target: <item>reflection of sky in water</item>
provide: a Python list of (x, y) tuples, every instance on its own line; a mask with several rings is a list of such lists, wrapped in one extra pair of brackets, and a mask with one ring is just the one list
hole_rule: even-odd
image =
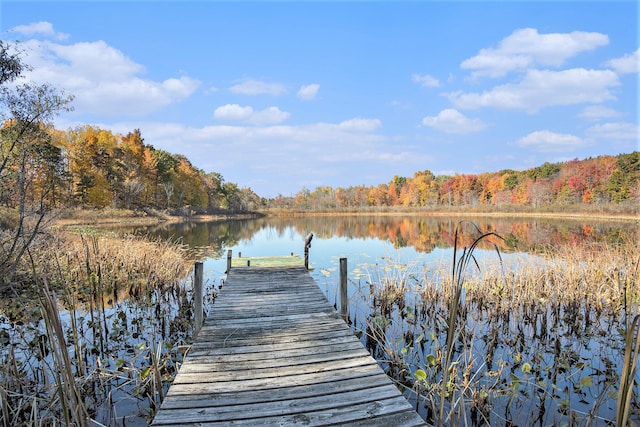
[[(453, 248), (434, 248), (430, 253), (418, 252), (411, 246), (395, 248), (392, 242), (369, 237), (361, 238), (340, 237), (320, 238), (315, 234), (309, 253), (309, 261), (312, 276), (332, 304), (336, 304), (339, 284), (339, 258), (347, 257), (349, 284), (350, 312), (362, 318), (368, 314), (367, 302), (370, 277), (375, 281), (385, 274), (403, 274), (396, 272), (391, 273), (384, 266), (392, 266), (391, 270), (400, 265), (404, 266), (418, 277), (422, 277), (424, 270), (437, 270), (449, 273), (452, 260)], [(304, 258), (304, 235), (298, 232), (294, 226), (285, 227), (278, 230), (274, 227), (266, 226), (257, 231), (250, 239), (242, 239), (235, 245), (222, 248), (223, 257), (216, 259), (210, 258), (205, 261), (205, 275), (210, 284), (218, 285), (225, 276), (227, 251), (230, 249), (234, 258), (240, 254), (244, 257), (274, 256), (294, 254)], [(473, 251), (482, 267), (486, 263), (499, 263), (499, 258), (495, 250), (477, 249)], [(521, 253), (499, 253), (506, 268), (517, 267), (523, 257), (541, 259)], [(468, 274), (477, 274), (477, 269), (470, 266)], [(460, 257), (463, 248), (458, 248)]]

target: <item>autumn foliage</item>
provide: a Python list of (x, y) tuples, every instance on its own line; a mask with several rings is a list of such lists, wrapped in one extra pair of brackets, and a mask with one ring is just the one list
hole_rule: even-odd
[[(314, 190), (302, 189), (293, 197), (279, 196), (270, 200), (262, 199), (250, 189), (240, 189), (236, 184), (225, 182), (220, 174), (197, 169), (185, 156), (164, 151), (145, 143), (139, 130), (120, 135), (95, 127), (87, 126), (61, 131), (42, 125), (40, 137), (31, 141), (27, 161), (11, 165), (15, 169), (26, 168), (27, 175), (6, 173), (0, 184), (0, 205), (14, 207), (21, 202), (14, 191), (20, 179), (29, 178), (30, 201), (44, 203), (50, 208), (67, 206), (89, 208), (113, 207), (131, 209), (154, 208), (178, 212), (207, 212), (256, 210), (266, 207), (312, 211), (362, 209), (374, 207), (436, 208), (483, 207), (505, 209), (518, 206), (536, 209), (574, 205), (608, 206), (615, 205), (628, 212), (637, 212), (640, 201), (640, 152), (545, 164), (524, 171), (506, 170), (477, 174), (457, 174), (453, 176), (437, 176), (428, 170), (416, 172), (412, 177), (395, 176), (387, 183), (374, 186), (338, 187), (320, 186)], [(6, 136), (14, 132), (15, 121), (6, 121), (0, 130), (0, 134)]]
[[(31, 146), (27, 162), (18, 163), (18, 159), (7, 159), (9, 165), (16, 169), (26, 169), (29, 180), (29, 200), (34, 201), (47, 190), (46, 201), (49, 208), (68, 207), (99, 208), (110, 207), (131, 209), (154, 208), (180, 212), (196, 212), (239, 211), (255, 209), (260, 199), (249, 189), (241, 189), (235, 184), (225, 182), (220, 174), (212, 172), (207, 173), (195, 167), (186, 157), (157, 149), (145, 143), (139, 129), (122, 136), (108, 130), (87, 126), (61, 131), (42, 125), (40, 138), (30, 141)], [(14, 208), (21, 202), (13, 190), (21, 178), (19, 174), (5, 174), (0, 184), (0, 204)], [(12, 134), (16, 121), (7, 121), (0, 129), (0, 134), (4, 136)]]
[(432, 208), (482, 207), (507, 209), (511, 207), (526, 207), (534, 209), (553, 207), (561, 208), (570, 205), (610, 206), (615, 205), (628, 212), (637, 212), (640, 201), (640, 152), (612, 156), (606, 156), (556, 163), (546, 163), (524, 171), (506, 170), (477, 174), (457, 174), (453, 176), (436, 176), (429, 170), (417, 172), (411, 177), (394, 176), (388, 183), (375, 186), (360, 186), (344, 188), (319, 187), (313, 191), (302, 190), (293, 198), (279, 197), (271, 201), (273, 207), (308, 210), (365, 208), (370, 207), (391, 207)]

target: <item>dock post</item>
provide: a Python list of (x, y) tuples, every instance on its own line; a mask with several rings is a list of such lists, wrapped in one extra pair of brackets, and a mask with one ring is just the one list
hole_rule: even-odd
[(305, 269), (309, 270), (309, 249), (311, 246), (311, 242), (313, 238), (313, 233), (309, 233), (305, 239), (304, 256), (304, 261)]
[(194, 336), (197, 335), (203, 323), (203, 262), (196, 262), (194, 268), (194, 323), (195, 321), (194, 330)]
[(348, 323), (349, 322), (348, 301), (348, 296), (347, 287), (348, 283), (347, 276), (347, 258), (340, 258), (340, 314), (344, 321)]
[(229, 272), (231, 268), (232, 258), (232, 251), (233, 250), (229, 249), (227, 255), (227, 266), (226, 273), (230, 273)]
[(306, 246), (305, 245), (304, 252), (304, 263), (305, 269), (309, 270), (309, 248)]

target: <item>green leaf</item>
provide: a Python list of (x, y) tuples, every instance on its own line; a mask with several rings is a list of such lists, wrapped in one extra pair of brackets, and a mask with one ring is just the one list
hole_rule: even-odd
[(424, 382), (425, 382), (427, 377), (425, 371), (421, 369), (419, 369), (414, 372), (414, 376), (415, 376), (417, 380)]
[(141, 371), (140, 375), (142, 379), (145, 379), (149, 374), (151, 370), (151, 368), (150, 366)]
[(527, 362), (526, 362), (522, 365), (521, 369), (523, 373), (528, 374), (531, 372), (532, 368), (531, 364)]
[(435, 366), (437, 362), (436, 358), (434, 355), (430, 354), (426, 356), (427, 361), (430, 366)]
[(581, 382), (582, 386), (585, 387), (591, 387), (593, 383), (592, 378), (589, 376), (584, 376), (586, 377), (582, 377)]

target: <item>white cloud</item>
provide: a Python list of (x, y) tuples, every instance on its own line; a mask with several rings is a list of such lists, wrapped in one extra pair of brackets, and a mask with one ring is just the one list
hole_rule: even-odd
[(618, 74), (635, 73), (640, 72), (640, 48), (633, 53), (627, 54), (622, 57), (613, 59), (606, 62), (605, 65), (614, 69)]
[(598, 139), (615, 140), (613, 141), (626, 140), (633, 140), (640, 141), (640, 128), (637, 123), (621, 122), (613, 122), (611, 123), (599, 124), (591, 127), (586, 130), (586, 134), (590, 137)]
[(60, 44), (48, 41), (30, 40), (23, 43), (26, 48), (27, 59), (34, 70), (30, 75), (31, 78), (47, 77), (55, 83), (63, 83), (70, 80), (74, 82), (120, 81), (129, 78), (138, 73), (145, 72), (144, 67), (127, 58), (122, 52), (108, 45), (104, 41), (84, 42), (68, 45)]
[(279, 83), (269, 83), (252, 79), (246, 79), (240, 83), (231, 87), (230, 90), (233, 93), (247, 95), (256, 95), (267, 94), (277, 96), (287, 93), (285, 87)]
[(25, 48), (25, 60), (34, 70), (25, 74), (26, 78), (37, 83), (49, 83), (75, 96), (73, 103), (75, 111), (85, 114), (101, 114), (109, 116), (129, 115), (142, 116), (189, 97), (201, 83), (187, 76), (169, 78), (163, 81), (155, 81), (138, 76), (145, 71), (144, 67), (127, 57), (119, 50), (110, 46), (103, 41), (63, 44), (33, 39), (22, 43)]
[(586, 106), (580, 114), (577, 116), (588, 120), (596, 120), (610, 118), (619, 117), (621, 114), (617, 111), (611, 108), (606, 107), (599, 105), (589, 105), (591, 106)]
[(440, 83), (437, 79), (432, 76), (427, 74), (423, 75), (414, 74), (413, 76), (412, 74), (412, 81), (419, 84), (423, 87), (439, 87)]
[(501, 77), (513, 70), (523, 70), (536, 65), (549, 66), (560, 66), (569, 58), (583, 51), (589, 51), (608, 44), (609, 40), (607, 35), (594, 32), (575, 31), (570, 33), (559, 33), (539, 34), (537, 29), (527, 28), (517, 30), (500, 42), (497, 48), (481, 49), (478, 55), (465, 60), (461, 64), (461, 68), (473, 70), (472, 77), (484, 76)]
[(252, 115), (254, 111), (252, 107), (248, 106), (243, 107), (237, 104), (226, 104), (215, 109), (214, 114), (214, 118), (221, 120), (239, 121), (248, 119)]
[(243, 122), (250, 123), (256, 125), (278, 124), (289, 118), (290, 113), (282, 111), (278, 108), (273, 106), (260, 111), (255, 111), (252, 107), (248, 106), (243, 107), (237, 104), (227, 104), (217, 108), (214, 112), (214, 118), (219, 120)]
[(531, 112), (536, 112), (544, 107), (585, 103), (598, 103), (615, 99), (609, 89), (620, 84), (618, 77), (612, 70), (589, 70), (582, 68), (576, 68), (560, 71), (538, 70), (529, 70), (521, 82), (502, 85), (481, 93), (471, 93), (455, 92), (447, 94), (448, 98), (457, 108), (470, 109), (485, 107), (493, 107), (505, 109), (524, 110)]
[(22, 34), (29, 37), (33, 36), (38, 35), (49, 37), (59, 40), (64, 40), (68, 39), (69, 35), (64, 33), (60, 33), (55, 31), (51, 22), (41, 21), (25, 25), (20, 25), (12, 28), (8, 31), (17, 33)]
[(290, 117), (290, 113), (283, 111), (276, 107), (272, 106), (260, 111), (255, 112), (251, 117), (250, 120), (251, 123), (257, 125), (277, 124), (286, 120)]
[(355, 118), (345, 121), (341, 122), (337, 127), (342, 131), (362, 133), (368, 132), (372, 132), (378, 129), (382, 126), (380, 119), (369, 119)]
[(311, 100), (315, 99), (319, 90), (320, 86), (319, 84), (310, 84), (301, 86), (297, 93), (298, 98), (302, 100)]
[(430, 116), (423, 118), (422, 123), (424, 125), (441, 131), (447, 133), (460, 134), (464, 134), (481, 131), (486, 128), (486, 124), (478, 119), (469, 119), (455, 109), (444, 109), (436, 116)]
[[(226, 154), (219, 166), (211, 167), (211, 170), (222, 171), (225, 176), (224, 169), (233, 169), (240, 165), (253, 169), (260, 168), (266, 165), (280, 174), (289, 174), (298, 165), (302, 174), (310, 171), (304, 159), (314, 158), (317, 163), (330, 161), (334, 162), (361, 161), (365, 159), (388, 159), (399, 153), (387, 151), (390, 148), (382, 145), (386, 138), (373, 132), (364, 131), (362, 127), (345, 125), (345, 123), (361, 123), (363, 119), (353, 119), (338, 124), (330, 123), (318, 123), (296, 126), (279, 125), (262, 127), (219, 125), (198, 128), (172, 123), (130, 123), (109, 126), (114, 131), (126, 132), (135, 127), (141, 128), (145, 141), (156, 147), (172, 152), (186, 153), (190, 159), (197, 160), (211, 158), (207, 154), (212, 146), (221, 143), (244, 147), (242, 150), (234, 150)], [(288, 157), (287, 164), (294, 168), (283, 168), (282, 156)], [(403, 156), (404, 160), (416, 160), (410, 156)], [(291, 161), (298, 158), (299, 162)]]
[(553, 132), (546, 130), (541, 131), (535, 131), (517, 140), (515, 144), (523, 148), (525, 148), (540, 152), (566, 152), (573, 151), (593, 144), (592, 143), (571, 134), (562, 134)]

